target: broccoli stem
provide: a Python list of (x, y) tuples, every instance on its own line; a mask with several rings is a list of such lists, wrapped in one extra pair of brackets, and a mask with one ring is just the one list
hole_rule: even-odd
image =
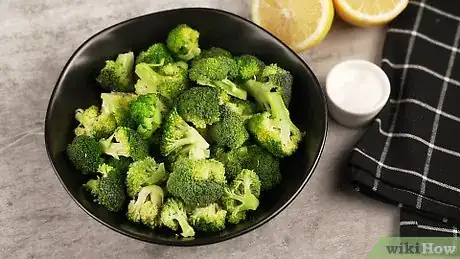
[(85, 188), (89, 190), (89, 191), (93, 193), (97, 192), (99, 182), (100, 181), (96, 179), (92, 179), (90, 180), (86, 183), (84, 185)]
[(222, 79), (224, 80), (212, 82), (216, 85), (216, 86), (226, 91), (228, 94), (240, 99), (245, 100), (247, 99), (247, 92), (244, 90), (239, 88), (238, 86), (228, 79)]
[(257, 197), (254, 194), (250, 193), (245, 194), (242, 196), (227, 192), (228, 197), (235, 200), (239, 201), (241, 204), (237, 206), (237, 211), (251, 210), (255, 210), (257, 209), (259, 205), (259, 201)]
[(151, 65), (144, 63), (142, 63), (135, 66), (135, 73), (137, 74), (140, 79), (141, 80), (137, 82), (138, 86), (138, 87), (147, 88), (149, 89), (149, 92), (157, 92), (157, 88), (155, 87), (159, 84), (159, 80), (157, 76), (157, 73), (149, 66)]
[(164, 179), (166, 175), (166, 171), (163, 163), (159, 164), (158, 168), (153, 168), (153, 171), (152, 168), (149, 168), (146, 170), (148, 174), (153, 173), (150, 179), (151, 179), (151, 182), (155, 182), (155, 183), (159, 182), (163, 179)]
[(126, 53), (118, 55), (117, 60), (116, 58), (116, 63), (122, 64), (123, 67), (125, 71), (132, 71), (132, 69), (134, 66), (134, 54), (131, 52), (127, 53)]
[(269, 93), (269, 104), (271, 108), (271, 113), (275, 118), (279, 119), (284, 123), (281, 123), (281, 138), (284, 144), (290, 142), (291, 131), (295, 135), (299, 134), (300, 136), (300, 131), (290, 118), (289, 110), (287, 108), (282, 97), (279, 93)]
[(181, 235), (185, 237), (190, 237), (195, 235), (195, 231), (194, 230), (189, 224), (187, 220), (184, 216), (183, 216), (178, 215), (173, 218), (176, 220), (177, 220), (180, 226), (182, 231)]

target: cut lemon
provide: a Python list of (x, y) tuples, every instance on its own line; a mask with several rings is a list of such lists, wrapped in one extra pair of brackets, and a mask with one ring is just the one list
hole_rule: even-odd
[(264, 28), (282, 41), (295, 51), (299, 52), (307, 49), (317, 44), (323, 40), (330, 30), (334, 15), (334, 10), (332, 0), (252, 0), (252, 18), (253, 22)]
[(334, 0), (334, 6), (337, 13), (343, 20), (351, 24), (362, 27), (366, 27), (386, 24), (395, 18), (407, 7), (409, 0)]

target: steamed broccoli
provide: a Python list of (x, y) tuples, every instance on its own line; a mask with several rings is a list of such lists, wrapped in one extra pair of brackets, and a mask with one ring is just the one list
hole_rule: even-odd
[(75, 135), (82, 135), (93, 136), (97, 139), (102, 138), (109, 136), (113, 133), (116, 128), (116, 121), (115, 116), (111, 113), (100, 113), (99, 109), (96, 105), (92, 105), (86, 109), (77, 109), (75, 113), (75, 119), (80, 123), (74, 130)]
[(224, 207), (228, 212), (228, 222), (233, 224), (237, 224), (246, 218), (247, 214), (245, 213), (249, 210), (256, 210), (259, 205), (260, 185), (260, 181), (257, 175), (251, 170), (243, 169), (237, 176), (230, 185), (225, 188), (224, 195), (222, 201)]
[(80, 171), (85, 174), (91, 173), (95, 173), (100, 165), (103, 163), (102, 153), (99, 144), (95, 138), (90, 136), (82, 135), (80, 136), (76, 136), (72, 141), (67, 147), (66, 151), (69, 159), (76, 169)]
[(170, 31), (167, 37), (166, 42), (168, 49), (178, 58), (185, 61), (188, 61), (201, 54), (201, 50), (199, 44), (199, 39), (200, 33), (186, 24), (181, 24), (176, 27)]
[(172, 195), (180, 198), (188, 205), (205, 206), (217, 201), (222, 197), (224, 187), (226, 182), (224, 165), (219, 161), (212, 159), (191, 160), (185, 158), (175, 163), (172, 172), (169, 177), (166, 184), (168, 192)]
[(126, 180), (127, 193), (130, 197), (134, 198), (143, 187), (160, 183), (166, 178), (166, 172), (165, 167), (163, 163), (157, 163), (153, 157), (147, 157), (143, 159), (136, 161), (131, 164), (127, 173)]
[(137, 199), (133, 197), (133, 198), (128, 205), (127, 216), (129, 220), (137, 223), (141, 222), (146, 225), (152, 228), (157, 228), (160, 224), (160, 217), (161, 209), (164, 200), (165, 194), (162, 188), (157, 185), (149, 185), (142, 188), (137, 195)]
[(129, 107), (130, 114), (134, 122), (137, 127), (137, 131), (141, 134), (144, 139), (149, 139), (152, 135), (159, 127), (162, 121), (162, 114), (165, 107), (161, 100), (154, 94), (147, 94), (140, 96), (135, 100), (130, 103), (130, 109)]
[(194, 58), (191, 63), (192, 64), (199, 60), (204, 58), (215, 57), (223, 56), (225, 57), (232, 58), (232, 54), (227, 50), (219, 47), (211, 47), (210, 49), (202, 50), (200, 55)]
[(173, 197), (169, 197), (163, 205), (162, 207), (160, 216), (161, 224), (175, 231), (178, 231), (180, 226), (181, 232), (182, 237), (192, 237), (196, 234), (194, 230), (189, 224), (186, 211), (183, 202), (179, 199)]
[(228, 180), (233, 180), (242, 169), (248, 169), (254, 171), (259, 177), (261, 184), (261, 191), (266, 191), (270, 190), (281, 182), (282, 177), (280, 169), (280, 163), (279, 158), (276, 157), (257, 144), (251, 144), (239, 148), (228, 151), (222, 148), (215, 149), (213, 153), (213, 157), (223, 163), (224, 163), (226, 170), (226, 175)]
[(118, 55), (116, 60), (107, 60), (105, 66), (100, 72), (96, 79), (102, 88), (108, 91), (127, 92), (134, 92), (133, 83), (134, 52), (129, 52), (127, 53), (123, 53)]
[(221, 110), (221, 119), (214, 124), (210, 126), (209, 134), (214, 141), (218, 146), (227, 147), (231, 149), (240, 147), (243, 143), (249, 139), (249, 134), (245, 126), (243, 118), (229, 109), (224, 106)]
[(238, 66), (238, 78), (242, 80), (257, 79), (260, 75), (265, 66), (265, 64), (260, 60), (256, 57), (252, 55), (242, 55), (238, 57), (236, 57), (236, 62)]
[(135, 161), (143, 159), (148, 156), (148, 147), (147, 143), (138, 132), (132, 129), (125, 127), (118, 127), (113, 134), (109, 137), (105, 139), (101, 139), (100, 142), (101, 149), (104, 154), (109, 155), (117, 159), (121, 156), (127, 157), (131, 157)]
[(194, 159), (209, 158), (209, 145), (196, 129), (187, 124), (178, 113), (176, 108), (173, 108), (165, 120), (163, 128), (163, 133), (160, 148), (162, 155), (166, 157), (169, 156), (175, 157), (180, 156), (188, 157)]
[(197, 128), (203, 128), (216, 122), (219, 121), (220, 112), (219, 99), (219, 93), (216, 89), (208, 87), (192, 87), (181, 94), (178, 98), (176, 103), (177, 111), (182, 118), (187, 122), (191, 123)]
[(126, 200), (126, 194), (124, 190), (123, 178), (121, 174), (114, 168), (104, 163), (100, 165), (97, 171), (101, 176), (96, 179), (92, 179), (83, 185), (95, 198), (96, 202), (104, 207), (108, 210), (113, 212), (117, 212), (121, 210)]
[(280, 67), (276, 64), (271, 64), (264, 68), (260, 77), (260, 81), (265, 82), (269, 82), (276, 85), (276, 91), (280, 92), (282, 96), (286, 106), (289, 106), (291, 99), (293, 81), (293, 77), (290, 72)]
[(189, 71), (189, 78), (193, 81), (200, 85), (209, 86), (219, 88), (223, 90), (228, 94), (237, 98), (245, 100), (247, 99), (247, 92), (236, 85), (232, 80), (232, 79), (236, 77), (238, 73), (238, 68), (236, 62), (231, 58), (223, 56), (214, 57), (204, 58), (200, 59), (193, 63)]
[(225, 227), (227, 211), (223, 210), (217, 203), (212, 203), (205, 207), (198, 207), (194, 209), (189, 217), (190, 222), (192, 226), (196, 229), (200, 231), (207, 232), (215, 232), (223, 230)]
[(181, 94), (184, 90), (188, 88), (188, 83), (187, 72), (188, 66), (186, 62), (178, 61), (180, 62), (170, 63), (158, 69), (152, 68), (149, 64), (143, 63), (136, 65), (135, 72), (140, 79), (137, 82), (135, 86), (135, 91), (138, 95), (142, 95), (150, 93), (155, 93), (171, 101)]
[(245, 121), (253, 116), (253, 115), (262, 111), (260, 107), (255, 103), (251, 101), (247, 100), (243, 100), (235, 98), (231, 98), (224, 103), (226, 107), (230, 109), (232, 111), (240, 115)]
[(125, 177), (131, 163), (132, 163), (132, 159), (128, 157), (120, 157), (117, 159), (111, 156), (104, 162), (108, 165), (114, 168), (117, 172), (119, 174)]
[(172, 57), (165, 44), (163, 43), (156, 43), (152, 45), (146, 50), (142, 51), (141, 51), (136, 59), (136, 64), (143, 63), (147, 63), (153, 66), (162, 66), (166, 64), (170, 63), (174, 61)]
[(292, 155), (297, 149), (302, 138), (303, 134), (295, 124), (291, 121), (290, 114), (279, 92), (273, 92), (271, 91), (277, 87), (269, 82), (263, 83), (253, 80), (246, 81), (246, 89), (266, 111), (262, 113), (253, 116), (248, 121), (248, 129), (258, 143), (269, 151), (274, 155), (280, 157), (284, 157)]
[(102, 114), (112, 114), (115, 118), (118, 127), (122, 126), (127, 127), (133, 127), (133, 122), (130, 116), (129, 111), (129, 105), (131, 101), (135, 100), (137, 96), (135, 94), (129, 93), (112, 92), (110, 93), (102, 93), (101, 96), (102, 101), (101, 110)]

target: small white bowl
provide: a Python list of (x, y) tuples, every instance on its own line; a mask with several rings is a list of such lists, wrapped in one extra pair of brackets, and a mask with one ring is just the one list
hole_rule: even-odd
[(326, 77), (326, 92), (328, 104), (328, 108), (331, 115), (338, 123), (351, 128), (361, 127), (365, 126), (372, 121), (375, 116), (379, 113), (386, 103), (390, 95), (391, 88), (389, 79), (382, 69), (378, 66), (366, 60), (349, 60), (340, 63), (333, 67)]

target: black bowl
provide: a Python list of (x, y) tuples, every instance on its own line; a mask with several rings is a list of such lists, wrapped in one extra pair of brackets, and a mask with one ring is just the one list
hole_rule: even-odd
[[(117, 24), (98, 33), (85, 42), (72, 56), (62, 71), (51, 97), (47, 112), (45, 126), (45, 140), (49, 158), (59, 179), (66, 190), (78, 205), (92, 217), (104, 225), (122, 234), (140, 240), (163, 245), (192, 246), (215, 243), (230, 239), (254, 230), (273, 218), (288, 206), (300, 192), (310, 178), (322, 153), (327, 133), (327, 113), (326, 102), (321, 86), (310, 68), (291, 49), (265, 30), (245, 19), (225, 11), (203, 8), (187, 8), (159, 12), (139, 17)], [(293, 97), (289, 108), (293, 121), (306, 135), (297, 152), (292, 156), (282, 161), (283, 181), (277, 188), (262, 197), (259, 209), (250, 215), (249, 220), (236, 226), (230, 226), (223, 232), (206, 235), (199, 234), (194, 239), (183, 239), (164, 229), (153, 231), (145, 227), (134, 224), (127, 220), (123, 213), (111, 213), (94, 203), (92, 198), (82, 188), (82, 183), (86, 180), (72, 166), (66, 158), (65, 151), (67, 144), (71, 142), (75, 125), (74, 112), (77, 108), (87, 107), (93, 104), (100, 104), (100, 88), (95, 81), (96, 74), (104, 65), (105, 59), (114, 58), (119, 53), (133, 50), (136, 54), (155, 42), (164, 42), (168, 32), (174, 27), (184, 22), (200, 31), (200, 46), (205, 49), (214, 46), (225, 48), (236, 55), (249, 53), (255, 55), (267, 63), (276, 63), (291, 72), (294, 78)]]

